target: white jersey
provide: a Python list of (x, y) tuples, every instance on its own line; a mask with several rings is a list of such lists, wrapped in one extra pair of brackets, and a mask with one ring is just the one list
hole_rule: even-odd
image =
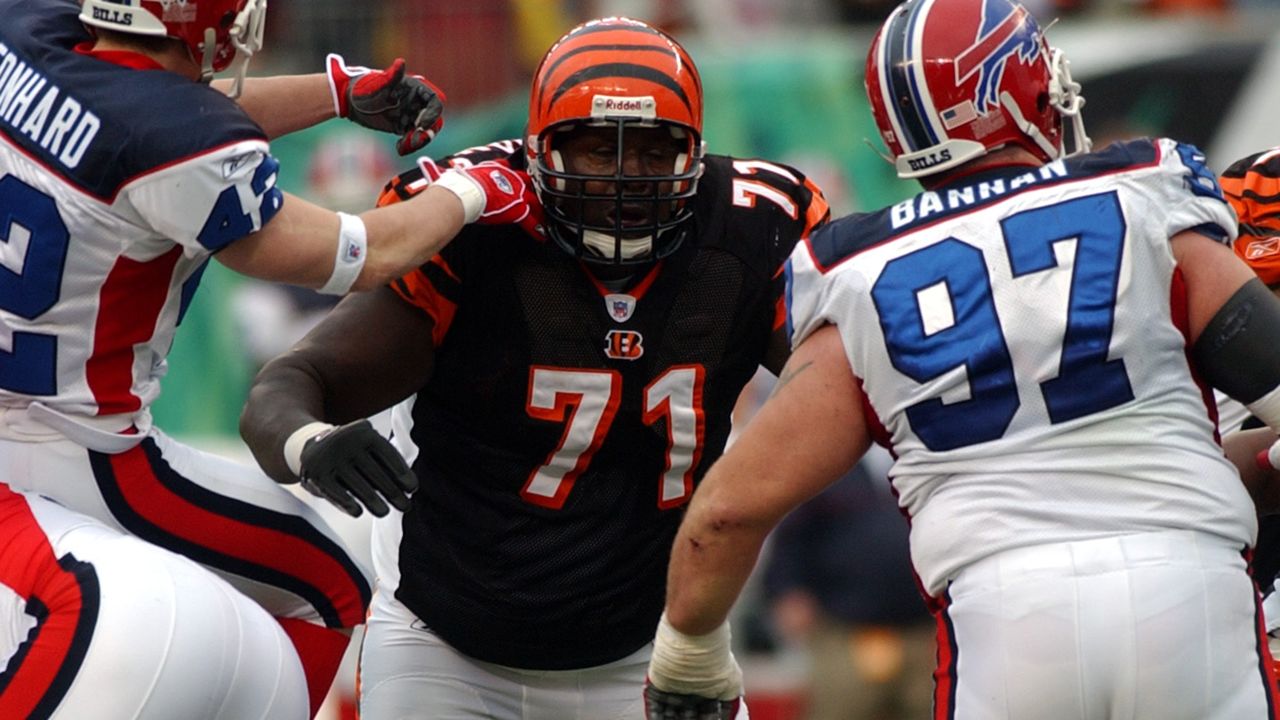
[(914, 198), (882, 211), (838, 220), (795, 249), (789, 264), (789, 306), (794, 344), (827, 322), (838, 325), (852, 369), (865, 390), (869, 423), (897, 457), (890, 478), (910, 521), (912, 558), (926, 590), (936, 597), (961, 568), (993, 553), (1020, 547), (1169, 529), (1193, 529), (1221, 536), (1242, 549), (1254, 542), (1256, 523), (1252, 502), (1215, 441), (1208, 396), (1193, 378), (1187, 359), (1185, 292), (1167, 239), (1188, 228), (1225, 239), (1235, 237), (1236, 220), (1197, 150), (1165, 139), (1133, 141), (1036, 169), (1002, 168)]
[(0, 263), (0, 407), (22, 408), (36, 401), (76, 417), (111, 416), (97, 424), (113, 431), (130, 424), (156, 398), (173, 336), (210, 254), (265, 225), (280, 207), (283, 196), (275, 186), (277, 169), (263, 133), (234, 102), (211, 88), (149, 65), (142, 56), (115, 52), (112, 61), (78, 52), (74, 47), (90, 38), (76, 16), (78, 4), (57, 2), (18, 16), (24, 27), (6, 27), (0, 38)]

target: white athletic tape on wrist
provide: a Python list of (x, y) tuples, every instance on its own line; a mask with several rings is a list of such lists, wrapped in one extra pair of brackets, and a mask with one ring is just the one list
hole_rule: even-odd
[(658, 625), (648, 673), (650, 681), (658, 688), (668, 692), (694, 695), (728, 701), (740, 697), (743, 693), (742, 676), (741, 671), (730, 649), (731, 635), (727, 621), (711, 633), (695, 636), (683, 633), (671, 626), (664, 612)]
[(1251, 413), (1272, 429), (1280, 433), (1280, 385), (1269, 392), (1246, 406)]
[(449, 169), (443, 173), (431, 184), (449, 190), (462, 202), (465, 218), (465, 222), (469, 224), (479, 218), (486, 205), (486, 194), (478, 182), (465, 173), (455, 169)]
[(290, 471), (296, 476), (300, 476), (302, 451), (306, 443), (311, 439), (336, 427), (328, 423), (316, 421), (307, 424), (294, 431), (285, 442), (283, 450), (284, 459)]
[(365, 263), (367, 254), (367, 231), (362, 219), (357, 216), (339, 212), (340, 228), (336, 250), (333, 271), (326, 283), (319, 289), (320, 293), (334, 295), (346, 295), (357, 280)]
[[(1262, 421), (1273, 430), (1280, 432), (1280, 387), (1277, 387), (1253, 402), (1246, 405), (1247, 409), (1256, 417)], [(1272, 468), (1280, 469), (1280, 441), (1276, 441), (1266, 452), (1266, 457)], [(1261, 455), (1258, 461), (1261, 462)]]
[(1280, 588), (1268, 594), (1262, 601), (1261, 605), (1263, 613), (1265, 631), (1269, 634), (1274, 632), (1280, 628)]

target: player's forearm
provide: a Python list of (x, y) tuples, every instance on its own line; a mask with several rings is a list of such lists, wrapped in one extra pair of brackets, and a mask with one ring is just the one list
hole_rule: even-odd
[(428, 261), (455, 237), (465, 224), (462, 205), (455, 194), (439, 188), (429, 187), (426, 191), (407, 201), (369, 211), (362, 214), (368, 238), (368, 258), (352, 290), (368, 290), (385, 285)]
[(749, 521), (718, 501), (710, 498), (700, 502), (696, 493), (695, 499), (676, 537), (668, 575), (667, 614), (669, 623), (679, 631), (691, 635), (702, 635), (712, 632), (724, 622), (755, 564), (761, 547), (772, 524)]
[[(246, 78), (241, 94), (237, 101), (245, 111), (264, 131), (270, 139), (311, 127), (336, 116), (334, 103), (327, 76), (323, 72), (315, 74)], [(212, 84), (222, 92), (227, 92), (231, 84), (229, 80), (217, 80)]]
[(286, 463), (284, 450), (286, 442), (292, 433), (307, 424), (324, 420), (324, 405), (320, 381), (304, 364), (287, 354), (267, 364), (256, 378), (240, 417), (240, 433), (260, 466), (271, 477), (281, 483), (297, 482), (298, 478)]

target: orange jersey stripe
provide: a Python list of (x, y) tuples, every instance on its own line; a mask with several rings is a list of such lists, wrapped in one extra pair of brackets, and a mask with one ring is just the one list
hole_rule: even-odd
[[(441, 347), (457, 311), (457, 304), (443, 296), (427, 276), (422, 268), (412, 271), (393, 283), (391, 287), (402, 299), (426, 312), (433, 320), (432, 339), (434, 347)], [(447, 274), (456, 280), (456, 276), (440, 257), (436, 256), (429, 263), (439, 267)]]
[(805, 226), (800, 238), (808, 238), (811, 232), (830, 218), (830, 208), (821, 189), (811, 180), (806, 177), (803, 185), (811, 192), (811, 198), (805, 214)]

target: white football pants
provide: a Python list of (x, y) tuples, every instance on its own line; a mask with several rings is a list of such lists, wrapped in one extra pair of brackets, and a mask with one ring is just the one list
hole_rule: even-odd
[(293, 646), (281, 627), (265, 610), (196, 563), (117, 531), (41, 497), (14, 492), (0, 487), (0, 627), (0, 717), (81, 720), (88, 718), (150, 720), (302, 720), (309, 716), (306, 681)]
[(1169, 531), (1028, 547), (1000, 553), (963, 568), (949, 587), (938, 612), (939, 664), (936, 674), (935, 717), (953, 720), (1275, 720), (1274, 674), (1262, 629), (1258, 594), (1247, 571), (1242, 549), (1223, 539), (1194, 531)]

